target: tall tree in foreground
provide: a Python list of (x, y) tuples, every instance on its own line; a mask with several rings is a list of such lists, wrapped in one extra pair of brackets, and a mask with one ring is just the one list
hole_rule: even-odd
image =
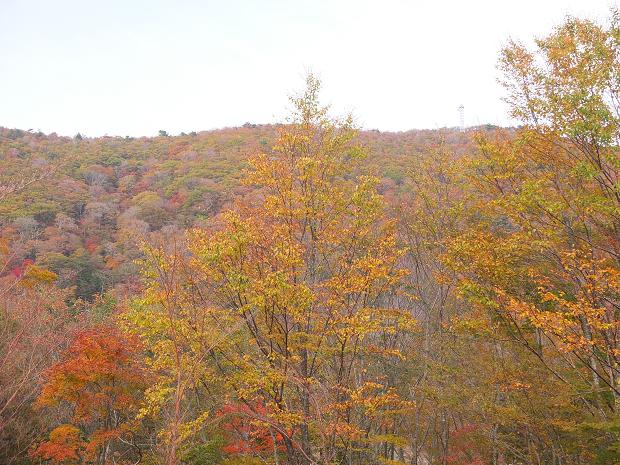
[[(188, 399), (189, 393), (206, 386), (206, 392), (222, 390), (218, 411), (226, 411), (227, 405), (238, 405), (250, 428), (270, 436), (271, 456), (263, 457), (277, 463), (283, 458), (290, 464), (350, 463), (379, 458), (394, 459), (399, 442), (396, 418), (412, 406), (399, 395), (399, 368), (413, 323), (403, 304), (406, 300), (398, 291), (405, 272), (398, 265), (404, 251), (396, 246), (395, 224), (385, 217), (375, 178), (356, 174), (356, 165), (363, 153), (354, 140), (356, 134), (350, 119), (336, 122), (318, 102), (319, 82), (309, 75), (305, 92), (292, 100), (294, 112), (289, 123), (283, 126), (273, 151), (253, 157), (246, 182), (260, 188), (253, 198), (223, 215), (212, 230), (192, 230), (188, 237), (188, 253), (156, 253), (151, 263), (153, 282), (147, 295), (129, 315), (129, 327), (152, 347), (152, 367), (166, 368), (162, 393), (168, 400), (159, 405), (194, 404), (192, 428), (213, 414), (216, 403)], [(145, 311), (158, 313), (159, 330), (139, 317)], [(180, 423), (174, 436), (179, 439), (187, 428)]]
[(387, 365), (398, 365), (404, 356), (402, 349), (414, 324), (406, 310), (399, 308), (399, 285), (405, 273), (398, 263), (404, 252), (396, 246), (395, 223), (385, 218), (382, 199), (376, 192), (376, 178), (356, 174), (355, 167), (363, 152), (354, 139), (356, 134), (350, 118), (340, 121), (330, 119), (318, 99), (319, 81), (309, 75), (305, 92), (292, 100), (294, 110), (290, 123), (284, 127), (271, 153), (253, 156), (247, 182), (262, 188), (256, 206), (246, 205), (224, 216), (221, 230), (215, 233), (198, 230), (191, 232), (190, 244), (201, 278), (209, 282), (216, 301), (244, 324), (250, 341), (230, 363), (230, 382), (238, 398), (250, 408), (258, 402), (267, 406), (266, 413), (254, 413), (282, 437), (289, 463), (347, 463), (381, 457), (394, 459), (394, 417), (411, 406), (397, 394), (398, 378), (384, 370)]
[[(496, 409), (508, 412), (512, 405), (517, 413), (509, 423), (496, 416), (494, 443), (502, 451), (492, 456), (496, 464), (503, 457), (528, 463), (616, 463), (618, 457), (620, 327), (620, 196), (619, 183), (620, 101), (620, 16), (615, 10), (607, 27), (570, 17), (547, 37), (537, 40), (534, 52), (514, 42), (503, 51), (501, 65), (513, 115), (526, 123), (514, 138), (480, 139), (478, 155), (471, 161), (468, 178), (473, 199), (470, 227), (450, 241), (446, 261), (461, 275), (460, 290), (474, 306), (478, 323), (486, 322), (486, 331), (509, 336), (505, 342), (493, 341), (498, 361), (507, 360), (506, 353), (518, 354), (532, 368), (526, 372), (513, 363), (504, 366), (502, 377), (510, 367), (513, 388), (497, 392)], [(547, 398), (541, 395), (547, 385)]]

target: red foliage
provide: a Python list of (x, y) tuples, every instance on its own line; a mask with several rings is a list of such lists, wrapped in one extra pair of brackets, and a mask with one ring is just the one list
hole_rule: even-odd
[(11, 270), (11, 272), (16, 278), (20, 278), (24, 276), (24, 274), (28, 267), (33, 265), (34, 261), (30, 259), (25, 259), (21, 264)]
[(175, 208), (173, 209), (179, 208), (184, 204), (187, 199), (187, 194), (183, 192), (175, 192), (177, 193), (173, 194), (169, 200), (169, 204), (171, 208)]
[(226, 421), (221, 424), (226, 434), (227, 442), (223, 448), (224, 452), (232, 455), (272, 453), (274, 449), (274, 439), (278, 450), (283, 451), (283, 438), (281, 434), (271, 429), (266, 422), (269, 413), (267, 408), (262, 403), (256, 402), (250, 406), (245, 404), (227, 404), (218, 412), (218, 416), (226, 417)]
[(87, 251), (91, 254), (95, 252), (99, 245), (99, 239), (97, 238), (88, 238), (87, 240), (86, 238), (84, 245)]
[(449, 449), (448, 456), (446, 457), (448, 465), (483, 465), (484, 462), (478, 450), (476, 435), (478, 427), (472, 424), (467, 424), (462, 427), (454, 431), (450, 434)]

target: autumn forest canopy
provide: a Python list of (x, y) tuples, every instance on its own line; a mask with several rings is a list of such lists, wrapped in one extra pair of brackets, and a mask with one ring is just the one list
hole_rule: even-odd
[(309, 73), (302, 89), (291, 97), (291, 115), (283, 122), (169, 136), (163, 129), (158, 137), (68, 137), (0, 127), (0, 465), (584, 465), (620, 464), (620, 12), (612, 10), (606, 23), (570, 17), (529, 46), (511, 40), (500, 53), (498, 66), (510, 114), (520, 126), (385, 132), (359, 130), (350, 116), (336, 116), (321, 102), (319, 78)]

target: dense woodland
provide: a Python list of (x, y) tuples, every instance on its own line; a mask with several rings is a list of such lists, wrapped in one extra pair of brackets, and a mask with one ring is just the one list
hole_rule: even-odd
[(570, 17), (530, 48), (511, 41), (501, 53), (499, 66), (511, 115), (520, 122), (519, 128), (476, 127), (394, 133), (357, 130), (352, 117), (335, 117), (320, 103), (320, 82), (309, 74), (305, 89), (291, 98), (293, 110), (285, 122), (170, 136), (163, 129), (158, 137), (68, 137), (0, 127), (0, 464), (135, 465), (375, 465), (557, 465), (620, 464), (620, 14), (614, 11), (605, 25)]

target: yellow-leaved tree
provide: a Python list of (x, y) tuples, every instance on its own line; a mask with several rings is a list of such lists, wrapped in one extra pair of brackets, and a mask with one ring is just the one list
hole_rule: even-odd
[[(618, 456), (618, 433), (620, 402), (620, 319), (620, 161), (618, 149), (620, 138), (620, 105), (618, 100), (620, 69), (620, 15), (614, 10), (607, 26), (570, 17), (546, 37), (537, 40), (533, 51), (514, 41), (504, 48), (500, 62), (512, 115), (525, 124), (512, 134), (494, 138), (478, 137), (478, 150), (465, 172), (472, 201), (468, 227), (447, 242), (446, 263), (460, 275), (460, 292), (479, 310), (488, 315), (487, 322), (495, 337), (494, 348), (500, 347), (497, 337), (500, 333), (523, 353), (518, 358), (529, 361), (531, 369), (512, 380), (513, 393), (497, 395), (499, 408), (504, 411), (525, 392), (529, 406), (538, 403), (546, 413), (528, 419), (515, 417), (493, 429), (495, 443), (511, 442), (515, 429), (538, 432), (528, 435), (526, 455), (530, 461), (585, 463), (616, 463)], [(552, 386), (540, 397), (540, 386)]]
[[(153, 341), (153, 367), (167, 364), (169, 373), (152, 401), (161, 405), (179, 394), (179, 386), (219, 384), (223, 390), (220, 405), (241, 404), (243, 413), (273, 437), (273, 461), (284, 455), (288, 463), (304, 464), (346, 462), (365, 457), (394, 459), (396, 417), (412, 406), (398, 393), (397, 365), (402, 362), (409, 335), (416, 327), (406, 308), (407, 296), (399, 290), (405, 272), (398, 263), (405, 251), (397, 246), (395, 222), (387, 219), (374, 177), (357, 175), (356, 166), (363, 154), (351, 118), (335, 121), (318, 102), (319, 80), (309, 75), (305, 92), (292, 100), (294, 110), (289, 122), (281, 126), (278, 140), (270, 152), (252, 156), (246, 182), (256, 187), (250, 201), (240, 202), (234, 210), (224, 213), (213, 228), (192, 230), (188, 235), (186, 256), (182, 261), (184, 285), (171, 287), (165, 277), (181, 263), (156, 253), (160, 276), (152, 275), (148, 299), (142, 301), (131, 319), (132, 330)], [(144, 318), (146, 308), (159, 314), (157, 336), (153, 338), (153, 317)], [(180, 349), (184, 361), (174, 362)], [(171, 313), (164, 308), (183, 309)], [(169, 439), (180, 434), (168, 432)]]

